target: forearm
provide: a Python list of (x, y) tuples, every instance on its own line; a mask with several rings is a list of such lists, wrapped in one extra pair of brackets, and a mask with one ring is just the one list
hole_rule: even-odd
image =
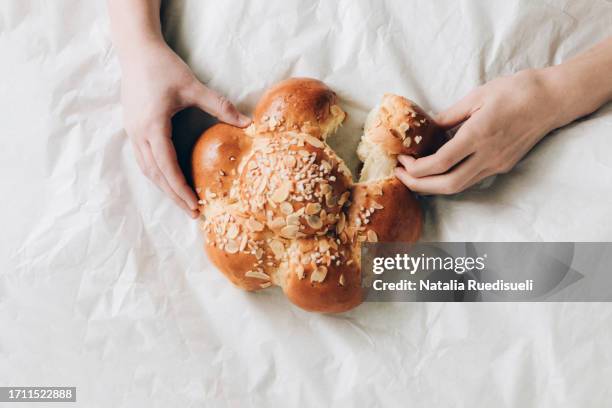
[(552, 108), (559, 110), (559, 117), (556, 123), (557, 127), (565, 125), (580, 117), (590, 114), (612, 99), (612, 36), (594, 47), (562, 64), (542, 70), (555, 94), (559, 105)]
[(161, 30), (160, 14), (161, 0), (108, 0), (109, 11), (113, 41), (118, 53), (122, 65), (141, 49), (151, 45), (157, 45), (164, 42)]

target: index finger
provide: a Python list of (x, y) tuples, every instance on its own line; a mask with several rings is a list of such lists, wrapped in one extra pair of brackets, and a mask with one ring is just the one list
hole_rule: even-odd
[(440, 148), (437, 152), (432, 155), (417, 159), (407, 156), (399, 156), (398, 159), (405, 169), (408, 174), (415, 178), (423, 177), (445, 173), (475, 151), (475, 147), (470, 138), (469, 121), (463, 126), (462, 126), (454, 137)]
[(474, 178), (482, 169), (482, 160), (478, 157), (474, 155), (451, 171), (449, 173), (420, 178), (415, 178), (411, 176), (402, 168), (396, 168), (395, 173), (396, 177), (411, 190), (423, 194), (454, 194), (460, 192), (471, 184), (470, 183)]

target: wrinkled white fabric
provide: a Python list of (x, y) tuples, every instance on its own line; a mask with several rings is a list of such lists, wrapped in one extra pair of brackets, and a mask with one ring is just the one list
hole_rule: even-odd
[[(72, 385), (78, 387), (78, 407), (256, 406), (599, 407), (612, 399), (609, 383), (612, 373), (612, 305), (602, 304), (367, 304), (342, 316), (322, 316), (295, 309), (277, 289), (250, 295), (232, 287), (206, 260), (197, 228), (140, 174), (122, 128), (119, 100), (120, 70), (111, 42), (105, 5), (102, 0), (8, 0), (0, 3), (0, 165), (4, 173), (0, 179), (0, 385)], [(201, 78), (249, 113), (266, 87), (288, 76), (314, 76), (336, 89), (350, 117), (333, 143), (354, 166), (354, 151), (365, 115), (386, 91), (406, 95), (433, 112), (447, 107), (477, 85), (500, 75), (561, 62), (612, 33), (612, 2), (601, 0), (430, 1), (352, 0), (324, 1), (240, 1), (170, 0), (164, 9), (165, 35)], [(428, 199), (425, 239), (459, 241), (603, 241), (612, 240), (612, 107), (608, 105), (593, 115), (554, 133), (534, 149), (512, 173), (455, 197)]]

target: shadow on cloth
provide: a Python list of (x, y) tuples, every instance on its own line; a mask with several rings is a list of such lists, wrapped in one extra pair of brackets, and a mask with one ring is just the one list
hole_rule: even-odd
[(193, 182), (191, 174), (191, 153), (196, 142), (202, 133), (217, 122), (215, 118), (204, 112), (196, 108), (188, 108), (175, 115), (172, 119), (172, 127), (173, 125), (172, 137), (173, 143), (176, 150), (178, 161), (181, 169), (186, 178), (189, 185), (193, 187)]

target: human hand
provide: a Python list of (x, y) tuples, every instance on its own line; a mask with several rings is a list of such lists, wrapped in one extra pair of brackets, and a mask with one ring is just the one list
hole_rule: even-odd
[(396, 169), (396, 176), (411, 190), (425, 194), (452, 194), (460, 192), (489, 176), (509, 172), (523, 156), (549, 132), (564, 123), (558, 111), (560, 97), (555, 94), (555, 87), (549, 83), (546, 71), (527, 70), (508, 77), (499, 78), (477, 88), (456, 104), (436, 117), (436, 122), (442, 127), (451, 128), (463, 122), (456, 135), (433, 155), (417, 159), (404, 155), (398, 158), (402, 166)]
[(171, 139), (172, 135), (171, 119), (174, 114), (187, 107), (194, 106), (216, 117), (222, 121), (240, 127), (244, 127), (250, 124), (251, 120), (242, 114), (224, 97), (199, 82), (187, 65), (164, 43), (156, 42), (148, 45), (140, 44), (138, 51), (128, 59), (124, 58), (122, 66), (122, 98), (125, 127), (130, 138), (138, 164), (143, 173), (194, 219), (198, 217), (198, 201), (194, 192), (187, 183), (177, 161), (176, 153)]

